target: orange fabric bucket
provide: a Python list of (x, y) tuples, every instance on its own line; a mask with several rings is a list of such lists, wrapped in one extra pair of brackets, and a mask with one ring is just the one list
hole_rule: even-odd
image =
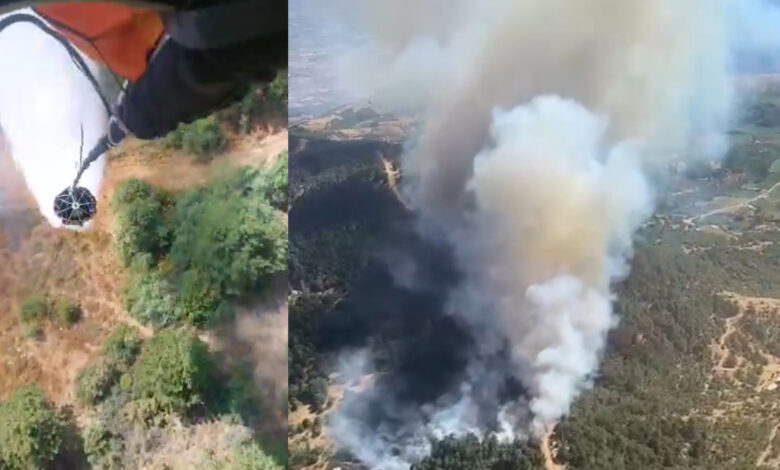
[(93, 60), (104, 65), (119, 75), (132, 81), (137, 80), (145, 71), (149, 55), (155, 48), (163, 33), (163, 23), (159, 13), (148, 9), (136, 8), (111, 3), (89, 2), (69, 2), (52, 4), (34, 8), (38, 13), (86, 55)]

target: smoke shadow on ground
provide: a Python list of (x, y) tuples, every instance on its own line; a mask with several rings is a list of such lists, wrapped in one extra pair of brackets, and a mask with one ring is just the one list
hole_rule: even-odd
[[(449, 293), (459, 285), (460, 277), (450, 246), (421, 235), (417, 220), (388, 185), (382, 159), (398, 162), (402, 149), (400, 145), (374, 141), (331, 141), (313, 138), (301, 139), (291, 136), (290, 181), (291, 194), (290, 227), (291, 239), (314, 239), (318, 233), (355, 225), (368, 234), (369, 241), (359, 247), (365, 256), (347, 282), (332, 282), (345, 293), (332, 309), (316, 314), (315, 350), (326, 370), (332, 372), (344, 354), (358, 350), (370, 350), (372, 364), (367, 372), (373, 374), (373, 387), (349, 398), (350, 410), (343, 410), (369, 429), (383, 429), (387, 435), (400, 437), (423, 424), (420, 409), (428, 405), (452, 404), (460, 395), (459, 388), (466, 378), (478, 348), (470, 329), (446, 309)], [(496, 408), (505, 396), (515, 398), (524, 394), (520, 384), (502, 377), (497, 380), (485, 380), (485, 390), (472, 390), (472, 398), (492, 409), (485, 413), (485, 426), (495, 427)], [(303, 269), (292, 267), (291, 288), (304, 290), (310, 287)], [(485, 364), (496, 363), (496, 370), (507, 370), (508, 353), (503, 351), (491, 358), (479, 359)], [(339, 252), (330, 257), (345, 265), (349, 254)], [(332, 248), (327, 246), (309, 248), (313, 257)]]
[[(316, 232), (359, 223), (372, 240), (364, 247), (368, 252), (365, 261), (343, 298), (334, 309), (319, 315), (316, 350), (325, 357), (337, 357), (342, 351), (370, 347), (374, 353), (376, 369), (384, 372), (377, 383), (378, 388), (387, 389), (401, 402), (419, 404), (434, 400), (451, 388), (465, 370), (473, 343), (465, 328), (445, 312), (446, 293), (457, 283), (458, 275), (449, 250), (423, 239), (415, 228), (415, 219), (388, 186), (383, 173), (381, 158), (397, 159), (402, 151), (399, 145), (369, 141), (334, 141), (311, 139), (300, 145), (300, 141), (291, 143), (291, 148), (300, 149), (290, 160), (290, 188), (305, 187), (309, 190), (294, 203), (290, 212), (291, 235), (303, 238)], [(414, 279), (398, 279), (396, 263), (414, 263), (409, 273)]]
[(287, 381), (287, 332), (288, 328), (287, 285), (287, 274), (283, 273), (269, 278), (266, 287), (257, 295), (238, 306), (230, 321), (222, 324), (213, 330), (216, 349), (222, 358), (225, 372), (240, 375), (248, 373), (254, 383), (252, 399), (242, 411), (242, 417), (261, 439), (267, 453), (278, 458), (286, 453), (287, 437), (286, 407)]

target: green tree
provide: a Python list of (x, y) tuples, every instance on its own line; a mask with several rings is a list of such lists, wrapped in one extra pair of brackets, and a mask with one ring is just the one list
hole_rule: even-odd
[(76, 397), (83, 405), (95, 405), (108, 397), (113, 387), (119, 380), (131, 367), (140, 351), (142, 341), (135, 329), (126, 325), (119, 325), (107, 339), (104, 345), (100, 356), (81, 370), (77, 376), (75, 384)]
[(105, 358), (101, 357), (95, 361), (81, 369), (76, 377), (75, 386), (76, 398), (84, 405), (94, 405), (100, 402), (107, 397), (112, 387), (119, 378), (121, 374), (117, 367)]
[(123, 302), (125, 307), (131, 315), (142, 323), (162, 327), (172, 325), (178, 321), (175, 288), (156, 267), (150, 266), (147, 260), (143, 258), (137, 258), (132, 264), (129, 277), (124, 289)]
[(168, 244), (168, 228), (165, 222), (165, 210), (164, 197), (147, 183), (137, 179), (130, 179), (120, 185), (113, 197), (112, 204), (117, 213), (115, 237), (115, 242), (121, 259), (126, 266), (130, 265), (138, 255), (149, 254), (154, 261), (165, 252)]
[(132, 370), (132, 399), (143, 401), (145, 410), (155, 414), (167, 412), (185, 414), (198, 407), (211, 404), (220, 390), (220, 384), (216, 364), (206, 345), (190, 332), (179, 329), (164, 329), (146, 342), (137, 361)]
[(63, 450), (66, 425), (65, 421), (53, 408), (40, 389), (34, 386), (24, 386), (16, 391), (6, 402), (0, 405), (0, 461), (10, 470), (46, 469), (50, 467)]
[(206, 160), (214, 153), (220, 150), (224, 147), (226, 142), (219, 122), (217, 121), (216, 116), (213, 115), (187, 124), (180, 124), (177, 129), (168, 134), (165, 139), (166, 145), (173, 148), (182, 149), (199, 156), (201, 160)]
[(181, 198), (176, 208), (177, 225), (170, 253), (170, 260), (180, 273), (196, 268), (204, 281), (208, 276), (207, 285), (217, 286), (224, 295), (238, 297), (256, 290), (262, 281), (272, 274), (284, 271), (287, 265), (287, 229), (274, 209), (259, 195), (252, 192), (252, 187), (242, 183), (241, 175), (230, 175), (204, 189), (193, 192)]
[(135, 360), (141, 349), (142, 340), (135, 328), (125, 324), (121, 324), (115, 328), (106, 340), (103, 346), (102, 351), (103, 356), (112, 363), (122, 368), (129, 367)]
[(495, 436), (490, 436), (484, 439), (479, 439), (473, 435), (460, 438), (450, 436), (432, 443), (431, 454), (412, 466), (410, 470), (540, 470), (544, 468), (543, 459), (537, 442), (531, 441), (516, 441), (509, 443), (499, 443)]
[(220, 458), (213, 456), (208, 457), (196, 467), (196, 470), (282, 470), (283, 467), (277, 464), (272, 458), (265, 454), (259, 446), (254, 442), (250, 442), (239, 445), (226, 455)]
[(91, 466), (96, 470), (120, 470), (122, 467), (122, 455), (124, 451), (123, 440), (116, 434), (102, 421), (98, 420), (96, 423), (89, 427), (84, 435), (84, 451)]

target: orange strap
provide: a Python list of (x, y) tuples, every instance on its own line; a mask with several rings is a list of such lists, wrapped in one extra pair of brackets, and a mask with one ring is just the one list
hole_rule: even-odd
[(93, 60), (104, 65), (119, 75), (132, 81), (137, 80), (145, 71), (148, 58), (163, 35), (163, 22), (158, 13), (151, 10), (129, 7), (112, 3), (88, 2), (68, 2), (51, 4), (34, 8), (38, 13), (85, 54)]

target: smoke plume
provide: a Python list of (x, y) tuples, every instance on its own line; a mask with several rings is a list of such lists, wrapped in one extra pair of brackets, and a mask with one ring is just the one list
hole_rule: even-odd
[[(84, 138), (84, 157), (105, 130), (106, 114), (98, 97), (86, 78), (75, 67), (62, 45), (33, 25), (24, 23), (8, 26), (0, 35), (0, 125), (8, 142), (12, 156), (24, 175), (28, 188), (35, 198), (42, 214), (53, 226), (60, 226), (61, 222), (53, 212), (54, 197), (73, 182), (79, 160), (80, 128), (83, 124)], [(96, 195), (103, 172), (105, 160), (101, 159), (91, 165), (79, 183)]]
[[(771, 47), (780, 46), (779, 11), (767, 1), (691, 0), (529, 0), (356, 2), (343, 0), (336, 11), (375, 38), (377, 46), (369, 55), (358, 49), (345, 63), (345, 80), (384, 106), (422, 114), (425, 126), (407, 148), (403, 163), (407, 195), (419, 215), (422, 233), (451, 245), (464, 278), (449, 292), (447, 309), (470, 333), (476, 345), (461, 383), (424, 407), (407, 408), (378, 384), (346, 398), (332, 419), (332, 435), (371, 467), (381, 469), (403, 468), (426, 453), (426, 436), (492, 431), (508, 439), (543, 433), (558, 421), (596, 374), (608, 331), (619, 321), (612, 311), (610, 285), (627, 274), (633, 233), (652, 211), (652, 192), (645, 175), (649, 169), (679, 158), (719, 158), (727, 148), (725, 136), (736, 100), (730, 82), (739, 64), (734, 53), (749, 51), (772, 55)], [(373, 426), (375, 410), (366, 403), (381, 403), (392, 429)], [(508, 392), (513, 381), (519, 384), (514, 395)], [(371, 364), (365, 359), (343, 364)]]

